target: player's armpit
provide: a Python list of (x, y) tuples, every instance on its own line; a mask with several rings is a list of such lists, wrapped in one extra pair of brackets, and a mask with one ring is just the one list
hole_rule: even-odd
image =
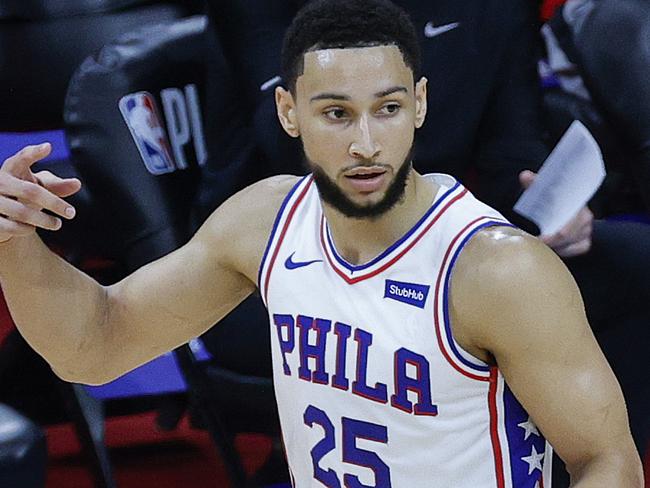
[(295, 182), (294, 178), (276, 177), (255, 184), (232, 197), (216, 210), (191, 240), (178, 250), (138, 270), (120, 282), (107, 288), (107, 304), (101, 340), (103, 347), (101, 357), (110, 358), (91, 371), (84, 382), (95, 383), (106, 382), (200, 335), (226, 315), (255, 290), (257, 271), (276, 215), (286, 194)]
[(509, 386), (545, 436), (565, 462), (572, 476), (572, 487), (642, 487), (641, 465), (630, 435), (624, 400), (619, 386), (596, 341), (587, 322), (582, 301), (576, 285), (569, 273), (555, 254), (538, 240), (514, 229), (494, 228), (478, 233), (462, 253), (453, 275), (451, 301), (455, 335), (462, 345), (478, 356), (489, 354), (498, 366)]

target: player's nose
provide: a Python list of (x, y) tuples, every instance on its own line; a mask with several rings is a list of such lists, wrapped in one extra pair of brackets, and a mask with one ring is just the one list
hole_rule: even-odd
[(371, 161), (375, 159), (381, 153), (381, 147), (375, 136), (370, 123), (368, 115), (362, 115), (356, 123), (356, 129), (354, 132), (354, 136), (349, 148), (349, 154), (356, 159), (363, 159)]

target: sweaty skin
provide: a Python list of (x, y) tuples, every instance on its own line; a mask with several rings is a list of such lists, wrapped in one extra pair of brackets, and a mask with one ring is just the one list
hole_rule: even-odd
[[(64, 218), (67, 205), (61, 198), (79, 190), (79, 182), (30, 172), (31, 164), (47, 155), (49, 147), (27, 149), (0, 168), (0, 271), (0, 281), (14, 320), (23, 335), (63, 379), (90, 384), (104, 383), (205, 332), (256, 289), (258, 269), (276, 214), (297, 177), (280, 176), (261, 181), (233, 196), (214, 212), (188, 244), (167, 256), (144, 267), (113, 286), (103, 287), (50, 252), (34, 232), (35, 227), (57, 229), (61, 223), (40, 210), (44, 208)], [(493, 228), (479, 232), (468, 244), (456, 264), (451, 286), (451, 317), (454, 335), (462, 347), (481, 359), (498, 365), (516, 396), (568, 465), (574, 488), (642, 488), (641, 465), (629, 432), (623, 399), (618, 385), (590, 331), (577, 287), (559, 259), (541, 241), (510, 228)], [(308, 53), (294, 94), (279, 88), (276, 93), (279, 119), (289, 136), (302, 138), (308, 159), (337, 183), (349, 198), (362, 205), (374, 205), (382, 199), (398, 166), (408, 154), (416, 130), (426, 117), (426, 79), (414, 83), (413, 75), (394, 45), (365, 48), (328, 50)], [(385, 215), (372, 221), (346, 218), (330, 206), (323, 206), (337, 247), (352, 263), (368, 262), (404, 234), (427, 210), (438, 188), (412, 170), (403, 199)], [(358, 171), (370, 171), (379, 176), (368, 185), (349, 180)]]

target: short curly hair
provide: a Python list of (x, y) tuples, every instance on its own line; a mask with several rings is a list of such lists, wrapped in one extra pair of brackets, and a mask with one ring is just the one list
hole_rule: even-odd
[(420, 67), (420, 49), (415, 28), (409, 16), (405, 11), (388, 0), (312, 0), (298, 12), (285, 35), (282, 53), (282, 75), (285, 86), (294, 93), (297, 78), (302, 74), (304, 67), (304, 53), (322, 49), (364, 47), (394, 45), (400, 49), (406, 65), (411, 68), (415, 76), (419, 75)]

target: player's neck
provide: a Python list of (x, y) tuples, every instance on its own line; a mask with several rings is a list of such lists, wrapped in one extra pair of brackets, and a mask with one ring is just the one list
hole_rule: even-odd
[(405, 191), (404, 198), (390, 210), (377, 219), (354, 219), (347, 217), (328, 205), (324, 205), (324, 213), (337, 250), (345, 260), (353, 264), (362, 264), (370, 261), (389, 247), (413, 227), (430, 207), (438, 190), (438, 185), (432, 181), (419, 175), (415, 171), (411, 171)]

